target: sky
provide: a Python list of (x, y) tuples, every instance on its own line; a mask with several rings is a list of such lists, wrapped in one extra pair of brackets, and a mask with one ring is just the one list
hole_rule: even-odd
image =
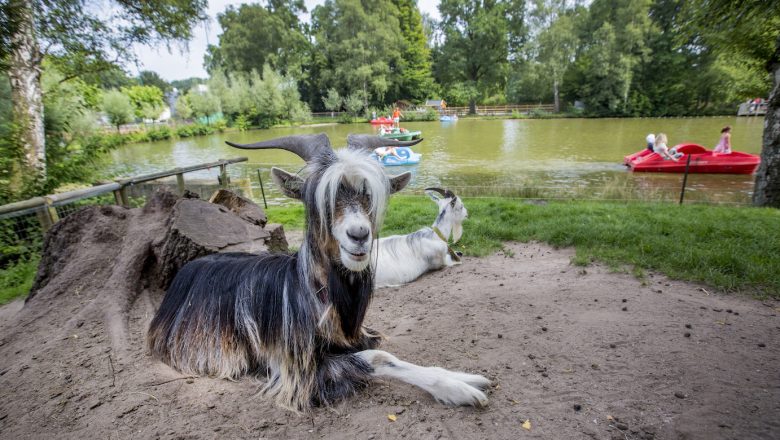
[[(218, 13), (224, 11), (227, 6), (253, 2), (230, 0), (209, 0), (208, 11), (209, 19), (208, 23), (199, 24), (195, 30), (193, 39), (189, 41), (187, 49), (175, 47), (170, 52), (165, 48), (136, 47), (139, 60), (139, 65), (126, 66), (131, 74), (136, 74), (141, 70), (149, 70), (157, 72), (164, 79), (169, 81), (194, 77), (207, 77), (208, 75), (203, 66), (203, 61), (207, 46), (211, 44), (217, 44), (221, 29), (216, 19)], [(438, 0), (418, 0), (418, 6), (423, 13), (427, 13), (436, 19), (440, 17), (438, 10)], [(317, 5), (324, 3), (324, 0), (304, 0), (307, 8), (310, 12)], [(305, 21), (309, 20), (309, 16), (301, 18)]]

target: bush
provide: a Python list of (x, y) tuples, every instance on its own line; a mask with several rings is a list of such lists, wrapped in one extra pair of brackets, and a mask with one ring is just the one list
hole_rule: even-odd
[(150, 130), (146, 133), (147, 137), (151, 141), (167, 140), (171, 138), (173, 134), (170, 128), (166, 126), (162, 126), (162, 127), (155, 129)]
[(403, 116), (402, 121), (410, 122), (417, 121), (435, 121), (439, 119), (439, 115), (438, 112), (432, 109), (427, 109), (423, 111), (412, 111), (402, 112)]
[(250, 120), (248, 116), (244, 114), (239, 114), (241, 115), (237, 116), (234, 122), (234, 125), (238, 130), (243, 131), (247, 131), (250, 127), (251, 125)]

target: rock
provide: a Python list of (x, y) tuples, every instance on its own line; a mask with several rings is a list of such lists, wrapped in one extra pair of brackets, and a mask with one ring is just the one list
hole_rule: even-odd
[(677, 398), (682, 399), (686, 398), (686, 395), (683, 393), (679, 391), (678, 391), (674, 393), (674, 396)]

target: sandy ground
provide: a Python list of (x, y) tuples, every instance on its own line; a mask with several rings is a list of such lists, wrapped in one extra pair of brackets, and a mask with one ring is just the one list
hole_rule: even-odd
[(56, 313), (41, 314), (17, 303), (0, 308), (0, 439), (41, 438), (172, 438), (431, 439), (677, 439), (780, 439), (780, 303), (718, 294), (702, 287), (651, 276), (647, 282), (597, 266), (583, 268), (570, 266), (571, 250), (555, 250), (540, 244), (509, 244), (506, 252), (480, 259), (466, 258), (462, 266), (430, 274), (405, 287), (377, 290), (367, 321), (368, 326), (383, 331), (388, 337), (382, 348), (409, 362), (482, 373), (494, 380), (488, 408), (447, 408), (420, 390), (402, 383), (379, 381), (342, 404), (299, 415), (278, 408), (258, 394), (259, 381), (248, 378), (235, 382), (205, 378), (186, 378), (148, 357), (143, 344), (145, 330), (162, 293), (146, 291), (127, 311), (131, 342), (128, 347), (112, 347), (100, 323), (68, 320), (91, 300), (74, 294), (57, 299)]

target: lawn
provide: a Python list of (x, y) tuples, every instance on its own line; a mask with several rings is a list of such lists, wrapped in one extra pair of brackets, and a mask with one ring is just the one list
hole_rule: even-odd
[[(470, 215), (464, 226), (463, 238), (456, 248), (468, 255), (483, 256), (502, 249), (505, 241), (539, 241), (558, 247), (573, 247), (577, 250), (572, 264), (583, 265), (599, 262), (621, 271), (630, 271), (642, 278), (647, 271), (657, 271), (675, 279), (700, 282), (728, 292), (743, 292), (759, 297), (780, 298), (780, 210), (759, 208), (731, 207), (693, 204), (680, 206), (672, 203), (606, 202), (585, 201), (537, 202), (506, 198), (475, 197), (463, 199)], [(381, 235), (407, 233), (431, 224), (436, 215), (436, 205), (423, 196), (397, 196), (391, 199)], [(34, 277), (38, 259), (34, 257), (0, 270), (0, 305), (27, 293)], [(299, 203), (286, 206), (272, 206), (268, 208), (269, 221), (283, 224), (288, 231), (304, 228), (303, 207)]]
[[(585, 265), (597, 260), (618, 270), (629, 270), (640, 276), (647, 270), (660, 272), (672, 278), (705, 283), (728, 292), (745, 292), (761, 297), (768, 296), (780, 298), (780, 211), (773, 209), (659, 203), (571, 201), (532, 203), (524, 200), (500, 198), (465, 198), (464, 202), (469, 212), (469, 218), (464, 225), (464, 234), (458, 248), (468, 255), (483, 256), (501, 249), (506, 241), (541, 241), (557, 247), (573, 247), (577, 250), (573, 264)], [(397, 196), (391, 200), (381, 235), (407, 233), (431, 224), (436, 215), (436, 206), (425, 197)], [(299, 204), (286, 207), (269, 207), (268, 215), (271, 221), (282, 223), (289, 229), (301, 229), (303, 225), (303, 209)]]

